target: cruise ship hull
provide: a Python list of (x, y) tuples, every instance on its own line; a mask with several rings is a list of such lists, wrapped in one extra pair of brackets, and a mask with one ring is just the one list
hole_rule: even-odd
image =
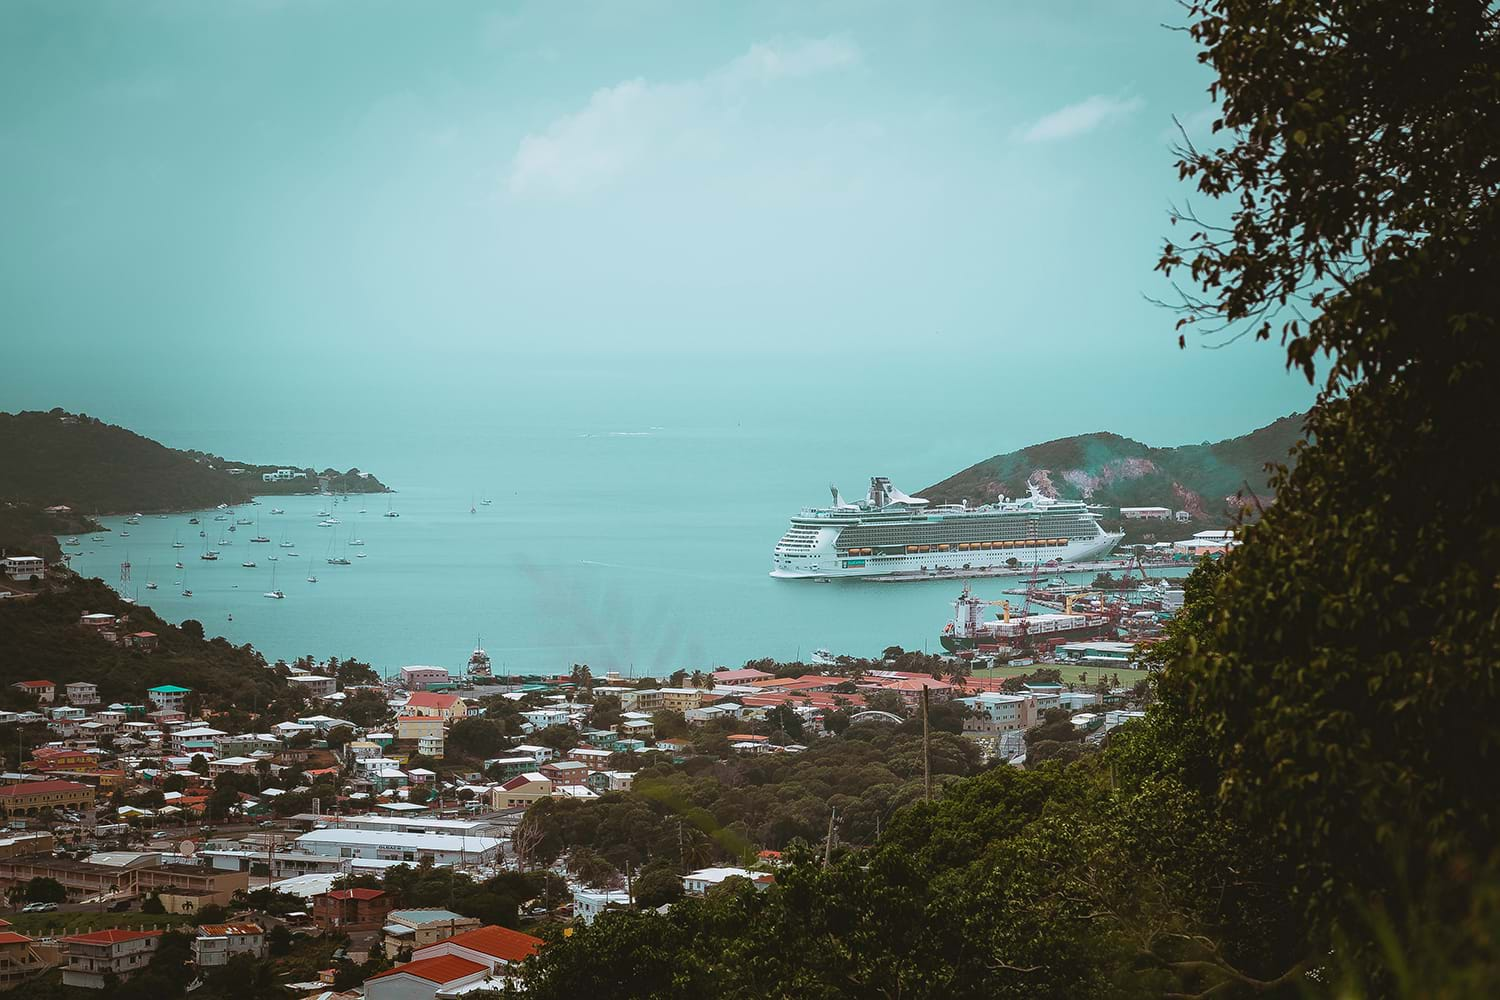
[(1009, 575), (1055, 561), (1067, 564), (1103, 559), (1113, 551), (1123, 535), (1101, 532), (1098, 536), (1085, 540), (1074, 540), (1062, 547), (1012, 548), (991, 550), (935, 552), (858, 557), (841, 556), (834, 547), (832, 538), (828, 538), (825, 551), (820, 545), (804, 555), (775, 558), (771, 576), (780, 579), (826, 579), (849, 578), (903, 580)]

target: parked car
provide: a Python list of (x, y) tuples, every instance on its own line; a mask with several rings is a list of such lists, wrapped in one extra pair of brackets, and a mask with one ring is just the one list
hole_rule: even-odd
[(50, 902), (35, 902), (23, 907), (21, 912), (27, 913), (50, 912), (58, 909), (58, 904)]
[(128, 911), (131, 907), (132, 901), (128, 899), (124, 899), (116, 902), (110, 906), (110, 912), (121, 912)]

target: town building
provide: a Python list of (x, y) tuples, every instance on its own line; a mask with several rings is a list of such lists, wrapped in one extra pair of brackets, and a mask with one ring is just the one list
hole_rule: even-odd
[(467, 706), (461, 698), (455, 695), (424, 691), (416, 691), (411, 694), (402, 709), (402, 715), (434, 717), (447, 721), (465, 717), (468, 713)]
[(45, 579), (46, 567), (44, 558), (33, 556), (5, 556), (3, 562), (3, 573), (13, 581), (22, 582)]
[(26, 935), (3, 929), (0, 933), (0, 991), (10, 991), (35, 976), (61, 964), (61, 952), (57, 945), (36, 941)]
[(312, 897), (313, 917), (316, 924), (325, 931), (350, 931), (373, 930), (384, 925), (391, 910), (392, 900), (383, 890), (359, 887), (329, 891)]
[(525, 933), (493, 925), (488, 925), (462, 932), (437, 943), (414, 951), (412, 960), (417, 961), (444, 956), (457, 957), (486, 966), (493, 973), (502, 973), (507, 966), (517, 965), (536, 952), (544, 944), (541, 939)]
[(170, 889), (200, 890), (206, 893), (203, 904), (228, 905), (235, 891), (249, 888), (249, 876), (245, 873), (224, 871), (192, 864), (164, 863), (161, 854), (153, 852), (99, 852), (82, 861), (43, 853), (0, 858), (0, 890), (27, 883), (34, 878), (52, 878), (63, 886), (70, 900), (103, 896), (119, 899), (148, 895)]
[(712, 692), (706, 690), (694, 688), (663, 688), (660, 693), (662, 697), (662, 708), (672, 711), (685, 712), (690, 709), (697, 709), (713, 698)]
[(97, 705), (100, 701), (97, 684), (79, 681), (69, 683), (65, 686), (66, 698), (69, 703), (76, 706), (86, 706)]
[(397, 719), (396, 730), (397, 741), (407, 752), (413, 752), (435, 759), (440, 759), (444, 756), (445, 746), (445, 723), (441, 718), (425, 716), (403, 716)]
[(440, 990), (449, 994), (487, 979), (490, 971), (482, 964), (453, 956), (440, 956), (407, 963), (371, 977), (364, 984), (366, 1000), (432, 1000)]
[(477, 918), (463, 916), (444, 908), (394, 910), (389, 913), (383, 929), (384, 947), (387, 958), (393, 958), (403, 947), (412, 949), (414, 959), (416, 950), (481, 926)]
[(436, 865), (475, 864), (492, 863), (498, 859), (503, 841), (488, 837), (343, 829), (322, 829), (298, 836), (296, 843), (301, 850), (326, 857), (359, 858), (415, 863), (427, 860)]
[(62, 974), (62, 985), (92, 989), (104, 989), (107, 975), (122, 981), (146, 967), (160, 943), (161, 930), (137, 931), (113, 929), (69, 936), (60, 939), (66, 964)]
[(661, 689), (638, 689), (620, 693), (621, 710), (627, 712), (652, 713), (665, 708), (665, 695)]
[(264, 482), (281, 482), (299, 479), (304, 479), (307, 475), (305, 471), (292, 469), (278, 469), (272, 472), (262, 473), (262, 478)]
[(251, 923), (236, 923), (232, 924), (208, 924), (200, 925), (192, 945), (194, 963), (202, 969), (226, 965), (231, 958), (240, 954), (250, 954), (257, 958), (264, 958), (267, 954), (265, 932), (259, 925)]
[(737, 877), (748, 879), (759, 889), (764, 889), (774, 881), (774, 877), (768, 874), (735, 867), (711, 867), (689, 873), (681, 877), (686, 892), (695, 895), (702, 895), (711, 888), (720, 884), (728, 878)]
[(576, 919), (580, 919), (587, 925), (591, 925), (599, 914), (609, 907), (622, 908), (629, 907), (631, 903), (630, 894), (622, 890), (595, 890), (584, 888), (574, 888), (573, 893), (573, 914)]
[(45, 780), (0, 786), (0, 815), (9, 820), (19, 817), (34, 817), (48, 810), (59, 810), (63, 809), (80, 810), (91, 809), (95, 801), (95, 789), (91, 786), (76, 782), (59, 780)]
[(192, 689), (173, 685), (161, 685), (148, 689), (147, 693), (149, 701), (156, 709), (169, 712), (181, 712), (185, 710), (186, 696), (192, 693)]
[(440, 686), (452, 683), (449, 671), (445, 668), (430, 666), (415, 665), (400, 668), (401, 686), (410, 691), (420, 691), (425, 690), (431, 686)]
[(337, 692), (337, 682), (335, 678), (314, 674), (300, 674), (289, 676), (287, 680), (301, 690), (310, 698), (324, 698)]
[(551, 780), (539, 773), (530, 772), (518, 775), (491, 789), (488, 795), (488, 801), (491, 808), (496, 810), (523, 808), (540, 799), (551, 797), (554, 792), (554, 786)]
[(1025, 695), (996, 692), (983, 692), (975, 696), (958, 700), (970, 709), (963, 722), (963, 731), (966, 735), (988, 737), (999, 733), (1030, 728), (1038, 723), (1034, 699)]
[(50, 704), (54, 701), (56, 687), (53, 681), (47, 680), (29, 680), (13, 683), (12, 687), (37, 698), (38, 702), (42, 704)]
[(1147, 506), (1145, 507), (1120, 507), (1120, 515), (1123, 520), (1145, 520), (1166, 521), (1172, 518), (1172, 511), (1167, 507)]

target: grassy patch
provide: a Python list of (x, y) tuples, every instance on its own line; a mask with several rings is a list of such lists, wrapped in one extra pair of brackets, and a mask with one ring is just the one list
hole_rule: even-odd
[(1148, 671), (1110, 666), (1104, 668), (1064, 664), (1036, 664), (1029, 666), (1010, 666), (975, 669), (972, 675), (979, 677), (1003, 679), (1032, 673), (1043, 667), (1059, 670), (1064, 683), (1093, 685), (1097, 683), (1101, 676), (1112, 679), (1118, 675), (1121, 684), (1126, 686), (1133, 685), (1136, 681), (1148, 676)]
[(13, 925), (9, 930), (34, 936), (58, 936), (118, 928), (131, 929), (152, 929), (191, 924), (191, 917), (185, 915), (165, 914), (75, 912), (50, 912), (44, 913), (12, 914), (6, 917)]

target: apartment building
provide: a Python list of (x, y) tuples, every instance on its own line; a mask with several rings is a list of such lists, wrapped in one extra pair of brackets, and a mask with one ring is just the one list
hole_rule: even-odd
[(162, 931), (132, 931), (115, 929), (69, 936), (60, 940), (66, 964), (62, 974), (62, 985), (92, 989), (104, 989), (107, 975), (123, 981), (147, 966), (160, 943)]

